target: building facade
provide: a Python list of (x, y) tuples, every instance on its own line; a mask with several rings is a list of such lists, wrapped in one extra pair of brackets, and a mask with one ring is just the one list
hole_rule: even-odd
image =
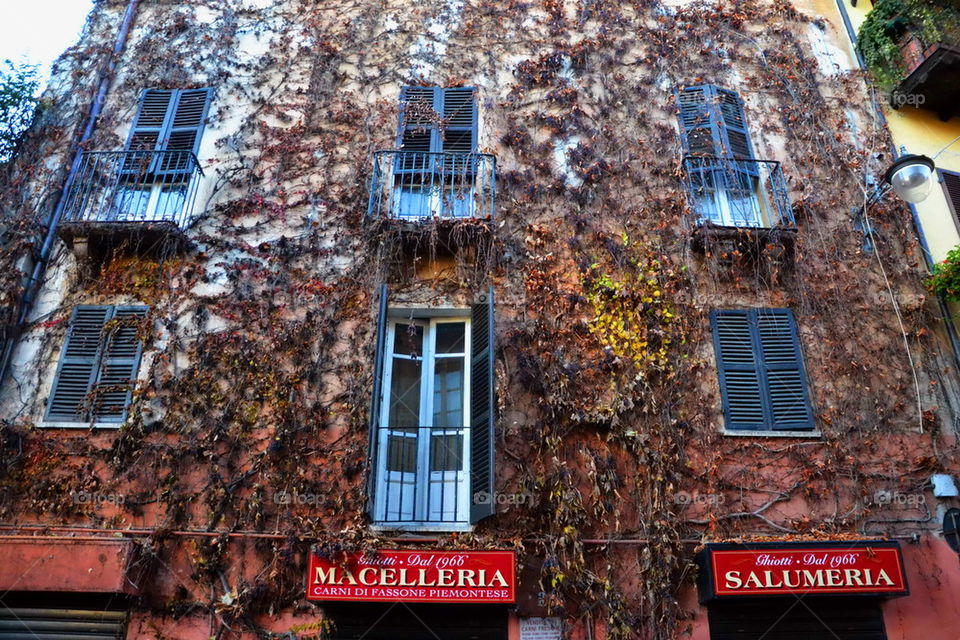
[(923, 215), (876, 186), (905, 136), (883, 110), (850, 39), (863, 8), (821, 0), (785, 2), (432, 1), (421, 3), (291, 0), (193, 1), (98, 1), (78, 44), (59, 60), (44, 111), (4, 180), (4, 354), (0, 409), (0, 637), (183, 638), (698, 638), (951, 638), (958, 623), (957, 358), (943, 306), (925, 288), (932, 235)]

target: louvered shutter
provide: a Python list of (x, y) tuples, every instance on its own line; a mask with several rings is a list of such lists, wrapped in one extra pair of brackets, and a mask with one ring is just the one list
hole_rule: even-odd
[(741, 159), (754, 157), (742, 100), (736, 92), (710, 85), (702, 85), (684, 88), (678, 95), (679, 113), (685, 155), (702, 155)]
[[(471, 329), (471, 361), (470, 436), (471, 458), (470, 491), (471, 499), (470, 522), (474, 523), (495, 513), (495, 399), (494, 358), (494, 294), (492, 286), (487, 294), (479, 298), (472, 308)], [(486, 500), (477, 500), (476, 495), (482, 492), (490, 497)]]
[[(81, 606), (70, 604), (71, 597), (52, 597), (48, 594), (29, 592), (32, 602), (23, 597), (15, 598), (20, 603), (7, 605), (11, 597), (6, 596), (4, 606), (0, 606), (0, 640), (61, 640), (66, 639), (81, 640), (121, 640), (126, 637), (126, 626), (127, 612), (121, 609), (121, 599), (115, 597), (95, 607), (92, 603)], [(65, 598), (68, 602), (62, 603)]]
[(174, 90), (165, 90), (147, 89), (142, 93), (137, 114), (127, 142), (127, 150), (131, 151), (160, 149), (164, 134), (168, 126), (169, 115), (176, 98)]
[(938, 169), (939, 178), (944, 190), (945, 196), (954, 218), (955, 225), (960, 229), (960, 173)]
[(684, 88), (677, 96), (681, 129), (681, 135), (685, 155), (704, 156), (718, 156), (721, 142), (717, 119), (711, 104), (715, 97), (715, 88), (711, 85), (705, 85)]
[(721, 135), (721, 155), (736, 158), (754, 158), (742, 100), (736, 92), (720, 88), (714, 88), (717, 93), (715, 107), (719, 112), (719, 131)]
[(770, 415), (770, 424), (774, 430), (813, 430), (814, 423), (808, 395), (807, 383), (797, 329), (792, 311), (785, 309), (774, 310), (760, 309), (753, 311), (765, 378)]
[(161, 148), (169, 153), (163, 155), (158, 170), (161, 174), (171, 174), (190, 173), (193, 167), (191, 159), (198, 151), (210, 101), (211, 90), (207, 88), (183, 90), (177, 91), (176, 104), (172, 106), (169, 126)]
[(766, 428), (765, 409), (762, 388), (762, 377), (756, 358), (750, 319), (748, 311), (715, 311), (710, 314), (717, 358), (724, 415), (727, 429), (734, 430), (760, 430)]
[(138, 334), (140, 320), (147, 314), (147, 307), (116, 307), (111, 319), (111, 329), (105, 337), (105, 349), (101, 359), (91, 409), (93, 422), (119, 423), (124, 421), (131, 400), (142, 354), (142, 343)]
[(443, 89), (443, 123), (444, 127), (441, 143), (441, 150), (445, 152), (466, 154), (475, 152), (477, 140), (477, 108), (474, 88), (470, 87), (459, 87)]
[[(143, 91), (139, 108), (127, 144), (128, 156), (123, 168), (124, 172), (157, 173), (165, 175), (175, 175), (188, 172), (192, 169), (189, 154), (197, 154), (212, 92), (209, 88), (185, 90), (166, 90), (148, 89)], [(181, 152), (160, 154), (146, 153), (154, 151)]]
[(723, 407), (727, 430), (811, 430), (815, 427), (795, 320), (792, 311), (787, 309), (717, 310), (710, 314), (717, 358)]
[(383, 379), (386, 343), (386, 338), (389, 291), (387, 285), (383, 284), (380, 288), (379, 295), (379, 308), (377, 322), (374, 360), (373, 381), (370, 406), (369, 427), (367, 497), (367, 511), (371, 518), (375, 520), (375, 493), (377, 480), (376, 475), (377, 467), (380, 418), (383, 389)]
[(147, 307), (116, 307), (104, 306), (75, 306), (71, 319), (48, 404), (46, 419), (52, 421), (110, 423), (120, 423), (125, 419), (140, 362), (142, 347), (138, 334), (138, 320), (146, 315)]
[(155, 168), (156, 155), (154, 151), (161, 149), (164, 135), (169, 123), (171, 111), (176, 100), (175, 91), (148, 89), (143, 91), (137, 113), (127, 141), (125, 157), (121, 167), (121, 173), (141, 176), (152, 172)]
[(89, 395), (96, 381), (103, 329), (110, 317), (112, 310), (111, 306), (80, 306), (74, 307), (48, 403), (46, 419), (52, 421), (85, 422), (89, 419)]
[(408, 87), (401, 88), (400, 105), (400, 127), (398, 137), (398, 148), (409, 153), (401, 154), (394, 171), (408, 173), (432, 171), (432, 157), (428, 153), (440, 150), (439, 120), (442, 116), (442, 90), (436, 87)]

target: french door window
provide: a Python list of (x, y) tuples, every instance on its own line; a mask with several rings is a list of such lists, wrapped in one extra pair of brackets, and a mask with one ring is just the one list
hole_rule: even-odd
[(381, 524), (467, 524), (470, 515), (469, 476), (469, 448), (470, 346), (470, 320), (462, 318), (439, 318), (435, 319), (391, 321), (387, 328), (384, 364), (383, 394), (378, 432), (378, 466), (375, 509), (375, 519)]

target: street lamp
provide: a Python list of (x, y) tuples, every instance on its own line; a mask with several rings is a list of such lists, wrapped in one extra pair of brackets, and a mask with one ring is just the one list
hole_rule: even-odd
[(906, 154), (897, 159), (887, 170), (884, 176), (884, 181), (890, 185), (903, 200), (913, 204), (923, 201), (929, 194), (932, 188), (931, 176), (935, 165), (932, 159), (924, 155)]

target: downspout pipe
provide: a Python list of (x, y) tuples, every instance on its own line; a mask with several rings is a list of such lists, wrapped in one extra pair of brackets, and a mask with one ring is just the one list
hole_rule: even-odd
[(82, 145), (92, 137), (112, 82), (118, 61), (125, 47), (140, 0), (129, 0), (112, 52), (107, 64), (101, 71), (95, 96), (90, 108), (85, 125), (80, 135), (71, 146), (72, 156), (70, 168), (53, 211), (48, 219), (46, 233), (35, 263), (25, 287), (25, 291), (19, 305), (16, 321), (10, 336), (4, 345), (3, 353), (0, 362), (0, 390), (10, 373), (14, 349), (22, 334), (35, 301), (39, 293), (46, 268), (55, 243), (58, 228), (69, 193), (76, 179), (82, 159)]

